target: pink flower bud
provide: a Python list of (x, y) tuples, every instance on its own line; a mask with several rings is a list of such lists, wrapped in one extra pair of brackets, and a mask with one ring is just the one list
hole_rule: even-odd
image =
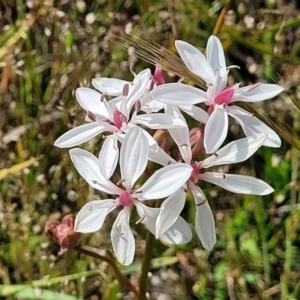
[(65, 252), (70, 249), (75, 247), (77, 243), (80, 238), (80, 233), (74, 231), (74, 223), (75, 219), (73, 215), (69, 214), (64, 217), (61, 222), (60, 222), (56, 220), (47, 220), (45, 226), (44, 232), (54, 238), (58, 242), (61, 247), (61, 252)]

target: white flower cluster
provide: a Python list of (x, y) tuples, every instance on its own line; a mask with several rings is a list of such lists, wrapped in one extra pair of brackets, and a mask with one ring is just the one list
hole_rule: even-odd
[[(101, 228), (107, 215), (114, 209), (121, 209), (111, 229), (111, 238), (114, 251), (120, 263), (127, 265), (133, 261), (135, 250), (135, 242), (129, 223), (131, 209), (135, 207), (140, 218), (136, 223), (143, 223), (156, 237), (170, 244), (180, 244), (190, 242), (192, 235), (191, 227), (180, 215), (185, 203), (186, 195), (189, 190), (194, 197), (196, 209), (195, 228), (204, 248), (210, 250), (216, 242), (215, 223), (209, 204), (199, 185), (202, 180), (210, 182), (234, 193), (265, 195), (273, 192), (273, 188), (263, 181), (249, 176), (201, 171), (207, 168), (232, 163), (242, 162), (248, 158), (262, 145), (279, 148), (281, 141), (277, 134), (253, 115), (239, 107), (234, 105), (234, 101), (255, 102), (265, 100), (277, 95), (284, 89), (274, 84), (257, 84), (240, 88), (238, 83), (232, 87), (227, 87), (227, 77), (229, 69), (226, 65), (222, 46), (217, 37), (211, 36), (207, 42), (206, 57), (192, 45), (182, 41), (176, 41), (176, 47), (187, 68), (206, 82), (208, 87), (206, 91), (180, 83), (165, 84), (161, 69), (157, 68), (153, 77), (149, 69), (134, 75), (133, 83), (118, 79), (104, 78), (93, 79), (92, 84), (97, 89), (81, 88), (76, 89), (76, 97), (81, 107), (87, 112), (86, 119), (87, 123), (70, 130), (56, 140), (55, 145), (62, 148), (74, 147), (90, 140), (100, 134), (105, 134), (105, 139), (98, 157), (82, 149), (74, 148), (70, 150), (71, 159), (81, 176), (94, 188), (113, 196), (108, 199), (90, 201), (82, 207), (75, 220), (75, 231), (83, 233), (94, 232)], [(167, 130), (178, 147), (180, 160), (176, 160), (161, 148), (153, 137), (145, 128)], [(226, 137), (228, 129), (228, 115), (234, 118), (241, 126), (246, 136), (219, 149)], [(137, 180), (146, 173), (148, 159), (162, 166), (140, 186), (136, 186)], [(190, 130), (181, 111), (201, 122), (201, 126)], [(147, 200), (165, 199), (159, 208), (147, 207)], [(121, 178), (116, 184), (110, 180), (119, 164)], [(202, 161), (193, 160), (204, 150), (211, 156)], [(206, 111), (199, 107), (199, 103), (208, 107)], [(107, 95), (112, 100), (106, 100)]]

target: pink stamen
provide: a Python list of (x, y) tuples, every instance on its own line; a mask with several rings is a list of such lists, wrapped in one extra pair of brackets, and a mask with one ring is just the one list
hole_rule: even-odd
[(126, 192), (128, 191), (123, 191), (120, 195), (118, 201), (120, 205), (127, 207), (132, 205), (133, 203), (133, 198), (131, 197), (131, 193)]
[(198, 177), (201, 164), (200, 162), (195, 162), (191, 164), (191, 166), (193, 169), (192, 174), (191, 172), (190, 180), (195, 183), (199, 182), (198, 181)]
[(122, 127), (122, 122), (126, 122), (126, 118), (119, 110), (115, 110), (113, 113), (113, 121), (115, 126), (119, 129)]
[(87, 116), (91, 121), (96, 122), (96, 117), (92, 112), (88, 111), (87, 114)]
[(249, 88), (245, 91), (249, 92), (260, 86), (261, 83), (258, 83), (254, 84), (248, 87)]
[(138, 99), (135, 103), (135, 111), (138, 112), (141, 110), (141, 101), (139, 100)]
[(233, 97), (235, 89), (233, 88), (228, 88), (226, 89), (220, 93), (215, 97), (214, 102), (216, 104), (226, 104), (226, 105), (230, 104), (231, 101)]

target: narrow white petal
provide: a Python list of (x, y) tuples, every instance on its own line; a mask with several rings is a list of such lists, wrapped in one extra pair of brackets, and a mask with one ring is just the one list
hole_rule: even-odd
[(197, 206), (205, 202), (206, 200), (207, 202), (206, 197), (202, 190), (196, 185), (191, 181), (188, 181), (188, 187), (193, 195), (195, 203), (196, 207)]
[(196, 106), (192, 105), (193, 106), (180, 106), (181, 111), (182, 110), (196, 120), (202, 123), (206, 124), (208, 120), (209, 116), (204, 110)]
[(81, 107), (87, 111), (87, 112), (91, 112), (95, 115), (101, 116), (105, 118), (106, 119), (110, 119), (110, 115), (108, 111), (107, 110), (107, 105), (105, 105), (106, 101), (105, 99), (100, 99), (103, 97), (102, 94), (92, 89), (88, 88), (81, 87), (76, 89), (76, 96), (77, 100)]
[(126, 206), (119, 214), (116, 219), (113, 225), (111, 233), (111, 237), (113, 249), (119, 262), (124, 265), (128, 265), (132, 263), (134, 257), (135, 251), (135, 241), (129, 224), (130, 208)]
[(172, 163), (173, 164), (177, 163), (176, 162), (173, 158), (166, 153), (162, 148), (158, 147), (157, 151), (152, 151), (150, 148), (149, 156), (149, 160), (159, 164), (163, 166), (166, 166)]
[(158, 145), (157, 143), (151, 135), (145, 130), (141, 128), (139, 128), (143, 131), (142, 132), (147, 139), (150, 150), (151, 151), (155, 151), (155, 153), (158, 149)]
[(121, 95), (124, 87), (124, 85), (128, 84), (128, 82), (123, 80), (112, 78), (106, 78), (102, 77), (104, 78), (96, 78), (92, 79), (92, 85), (98, 90), (104, 94), (106, 94), (112, 96), (117, 96)]
[(223, 188), (234, 193), (246, 194), (261, 195), (266, 195), (271, 193), (275, 190), (265, 182), (259, 179), (250, 176), (230, 174), (224, 174), (208, 172), (199, 175), (199, 179), (201, 179), (205, 181), (210, 182)]
[(109, 179), (113, 174), (116, 168), (118, 162), (119, 156), (118, 140), (116, 136), (114, 135), (109, 135), (105, 140), (102, 146), (99, 156), (99, 166), (100, 170), (104, 177), (104, 178)]
[(111, 210), (117, 206), (113, 199), (108, 199), (106, 200), (97, 200), (91, 201), (85, 204), (81, 209), (77, 215), (75, 219), (74, 230), (78, 232), (85, 233), (89, 233), (94, 232), (98, 230), (102, 227), (104, 221), (107, 215)]
[(249, 158), (252, 154), (256, 152), (259, 147), (263, 144), (267, 137), (267, 134), (257, 134), (259, 135), (254, 135), (234, 141), (228, 144), (214, 153), (215, 154), (206, 159), (200, 164), (202, 168), (233, 163), (236, 163), (244, 161)]
[(71, 159), (75, 167), (81, 176), (87, 181), (89, 185), (98, 190), (104, 191), (109, 194), (119, 194), (123, 191), (119, 187), (115, 186), (112, 182), (107, 179), (105, 179), (100, 170), (99, 165), (99, 160), (92, 154), (87, 151), (80, 149), (76, 148), (69, 151)]
[(185, 163), (190, 164), (192, 158), (192, 154), (190, 142), (190, 138), (189, 129), (187, 124), (183, 116), (175, 105), (166, 105), (165, 110), (166, 114), (169, 114), (180, 119), (184, 122), (186, 126), (183, 128), (173, 129), (169, 129), (169, 132), (173, 140), (174, 140), (178, 147), (180, 151), (182, 157)]
[(186, 193), (184, 192), (183, 187), (176, 192), (170, 196), (165, 200), (163, 202), (160, 207), (160, 212), (157, 218), (156, 223), (156, 238), (157, 238), (162, 234), (165, 232), (175, 223), (179, 216), (184, 206), (186, 197)]
[(239, 115), (252, 116), (252, 113), (249, 112), (239, 107), (234, 105), (229, 105), (231, 106), (227, 106), (227, 110), (228, 114), (232, 116), (233, 115)]
[(54, 145), (61, 148), (68, 148), (76, 146), (90, 140), (101, 133), (107, 130), (107, 126), (105, 126), (105, 123), (93, 122), (76, 127), (68, 131), (61, 136), (55, 141)]
[(212, 113), (209, 118), (204, 131), (204, 146), (206, 150), (207, 153), (213, 153), (217, 151), (224, 141), (227, 135), (228, 127), (228, 117), (226, 109), (221, 105), (215, 105), (214, 111)]
[(206, 50), (207, 52), (207, 59), (211, 67), (214, 72), (219, 72), (220, 76), (225, 76), (227, 71), (226, 69), (226, 65), (223, 47), (219, 39), (215, 36), (210, 36), (209, 40), (208, 41)]
[(190, 143), (190, 139), (188, 127), (184, 128), (174, 129), (169, 129), (169, 132), (172, 138), (175, 142), (177, 145), (179, 149), (184, 162), (188, 164), (190, 164), (192, 157), (192, 152)]
[(135, 124), (143, 125), (149, 128), (154, 129), (161, 129), (178, 128), (182, 128), (186, 127), (186, 123), (181, 120), (182, 119), (172, 117), (172, 116), (166, 114), (160, 113), (155, 113), (151, 114), (138, 115), (132, 120), (131, 121)]
[(202, 190), (196, 185), (189, 180), (188, 188), (189, 187), (193, 195), (196, 207), (195, 227), (199, 238), (204, 248), (208, 250), (211, 250), (216, 242), (215, 223), (213, 215), (208, 202)]
[(136, 207), (138, 213), (141, 218), (141, 223), (145, 224), (145, 225), (152, 234), (155, 235), (155, 226), (157, 217), (161, 209), (157, 208), (148, 207), (137, 200), (134, 203)]
[(214, 246), (216, 242), (215, 222), (214, 219), (212, 212), (207, 200), (200, 205), (201, 206), (196, 206), (196, 212), (195, 223), (196, 231), (201, 242), (203, 246), (206, 250), (211, 250)]
[(146, 88), (148, 87), (151, 73), (150, 69), (146, 69), (137, 74), (133, 82), (134, 83), (130, 85), (129, 90), (128, 96), (126, 98), (126, 107), (129, 112), (134, 104), (138, 100), (140, 100), (145, 92)]
[(192, 238), (192, 232), (190, 227), (187, 223), (183, 218), (179, 216), (175, 223), (164, 233), (158, 238), (170, 244), (185, 244), (189, 242)]
[(236, 101), (253, 102), (257, 102), (262, 101), (273, 98), (274, 97), (281, 93), (281, 92), (285, 89), (280, 86), (275, 84), (261, 84), (255, 88), (251, 88), (254, 86), (248, 86), (240, 88), (238, 88), (233, 96), (232, 102)]
[(263, 133), (268, 135), (267, 139), (265, 140), (263, 144), (264, 146), (273, 147), (277, 148), (281, 146), (281, 140), (277, 133), (257, 118), (253, 116), (230, 114), (241, 126), (246, 136), (248, 136)]
[(155, 100), (159, 101), (166, 104), (179, 105), (186, 106), (195, 104), (206, 101), (208, 100), (205, 92), (197, 88), (180, 83), (171, 83), (158, 86), (152, 91), (150, 92), (150, 96)]
[(175, 43), (176, 48), (181, 58), (182, 59), (189, 70), (200, 77), (205, 81), (208, 83), (213, 83), (214, 79), (214, 73), (212, 69), (205, 56), (197, 49), (193, 46), (186, 42), (180, 40), (176, 40)]
[(153, 174), (136, 192), (138, 195), (140, 192), (139, 199), (144, 200), (158, 199), (162, 198), (167, 197), (176, 191), (184, 185), (191, 175), (192, 169), (189, 165), (181, 163), (171, 165), (164, 167)]
[(130, 185), (132, 187), (136, 181), (141, 175), (144, 171), (146, 167), (148, 161), (149, 151), (149, 147), (147, 139), (139, 127), (132, 127), (126, 135), (120, 151), (120, 167), (122, 179), (125, 179)]

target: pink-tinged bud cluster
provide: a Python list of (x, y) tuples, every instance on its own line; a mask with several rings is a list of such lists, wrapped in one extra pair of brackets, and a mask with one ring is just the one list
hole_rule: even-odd
[(81, 234), (79, 232), (75, 232), (74, 229), (74, 225), (75, 217), (71, 214), (69, 214), (64, 217), (61, 222), (54, 220), (49, 219), (46, 222), (44, 230), (45, 233), (53, 238), (58, 242), (61, 247), (61, 252), (65, 252), (75, 247), (77, 244)]

